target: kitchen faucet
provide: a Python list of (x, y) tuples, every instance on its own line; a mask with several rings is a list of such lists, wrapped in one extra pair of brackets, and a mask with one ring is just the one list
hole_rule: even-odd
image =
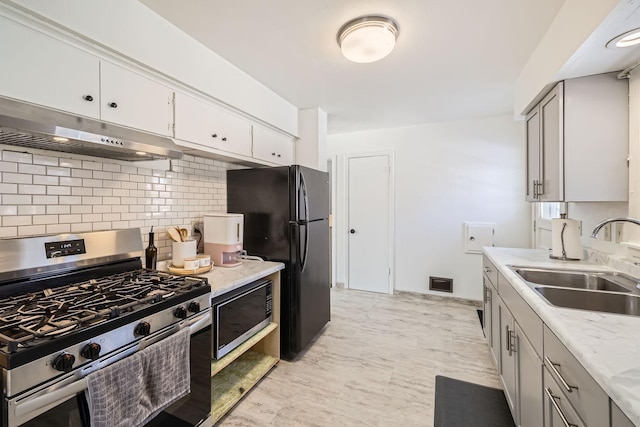
[(613, 218), (607, 219), (603, 221), (596, 225), (591, 235), (592, 238), (597, 238), (598, 233), (603, 226), (610, 223), (615, 222), (629, 222), (640, 226), (640, 220), (628, 217), (617, 217)]

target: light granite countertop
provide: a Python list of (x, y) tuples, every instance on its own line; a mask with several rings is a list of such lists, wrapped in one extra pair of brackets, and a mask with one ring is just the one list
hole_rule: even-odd
[(483, 250), (500, 272), (514, 287), (548, 327), (553, 331), (602, 388), (634, 424), (640, 426), (640, 317), (596, 312), (556, 307), (549, 304), (532, 289), (514, 272), (507, 266), (523, 266), (589, 270), (608, 270), (612, 268), (594, 261), (562, 261), (550, 259), (546, 250), (503, 248), (487, 248)]
[[(242, 264), (234, 267), (221, 267), (213, 266), (211, 270), (201, 276), (207, 278), (211, 287), (212, 297), (226, 293), (239, 287), (283, 269), (285, 265), (278, 262), (243, 260)], [(163, 271), (167, 271), (167, 261), (162, 261), (157, 263), (157, 269)]]

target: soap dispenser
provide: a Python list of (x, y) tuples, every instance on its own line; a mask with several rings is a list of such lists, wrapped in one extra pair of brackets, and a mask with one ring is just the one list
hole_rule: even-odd
[(154, 240), (153, 225), (149, 234), (149, 244), (145, 251), (145, 256), (146, 260), (145, 267), (149, 269), (156, 269), (157, 261), (157, 249), (154, 244)]

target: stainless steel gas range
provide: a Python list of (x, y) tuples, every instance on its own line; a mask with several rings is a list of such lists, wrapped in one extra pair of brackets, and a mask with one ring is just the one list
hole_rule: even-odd
[[(200, 424), (210, 413), (211, 316), (210, 311), (210, 288), (205, 278), (174, 275), (141, 268), (142, 245), (140, 229), (122, 230), (0, 240), (0, 363), (3, 400), (0, 410), (2, 426), (75, 426), (106, 425), (193, 426)], [(105, 416), (105, 400), (108, 421), (100, 421), (99, 411)]]

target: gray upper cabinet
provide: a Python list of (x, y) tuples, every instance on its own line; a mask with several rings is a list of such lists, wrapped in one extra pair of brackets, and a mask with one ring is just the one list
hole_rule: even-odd
[(526, 116), (527, 160), (527, 184), (526, 197), (528, 201), (628, 201), (628, 80), (618, 80), (615, 73), (610, 73), (567, 80), (558, 83)]

